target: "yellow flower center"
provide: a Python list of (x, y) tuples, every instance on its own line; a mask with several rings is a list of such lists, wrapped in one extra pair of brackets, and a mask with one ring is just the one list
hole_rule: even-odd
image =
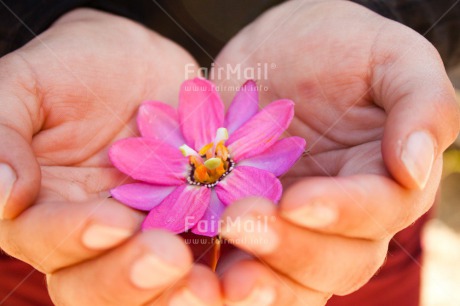
[(231, 159), (227, 148), (225, 145), (225, 140), (228, 139), (228, 131), (224, 128), (219, 128), (214, 142), (209, 143), (203, 147), (197, 152), (186, 145), (181, 146), (180, 149), (184, 156), (188, 156), (190, 161), (191, 169), (189, 177), (187, 179), (189, 184), (196, 185), (205, 186), (209, 188), (216, 186), (219, 181), (224, 178), (227, 174), (233, 170), (234, 163)]

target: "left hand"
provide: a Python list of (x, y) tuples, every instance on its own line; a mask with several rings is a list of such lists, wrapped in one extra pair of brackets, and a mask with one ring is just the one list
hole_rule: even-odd
[[(176, 101), (179, 87), (184, 79), (184, 65), (195, 66), (195, 61), (187, 52), (172, 42), (136, 23), (121, 17), (91, 9), (81, 8), (65, 14), (46, 31), (23, 47), (0, 59), (0, 132), (2, 139), (0, 150), (0, 249), (32, 266), (47, 275), (48, 288), (52, 301), (57, 305), (170, 305), (175, 298), (176, 304), (185, 305), (184, 299), (202, 299), (209, 305), (222, 305), (218, 279), (209, 268), (192, 263), (191, 249), (179, 237), (160, 230), (138, 232), (145, 215), (109, 198), (106, 191), (127, 181), (127, 177), (118, 172), (109, 161), (107, 151), (113, 142), (121, 138), (136, 135), (135, 116), (140, 103), (152, 97), (165, 101)], [(6, 199), (8, 188), (11, 195)]]
[[(402, 25), (386, 19), (358, 5), (345, 1), (290, 1), (267, 12), (237, 35), (223, 50), (216, 61), (218, 67), (258, 67), (259, 63), (276, 63), (276, 69), (269, 71), (269, 78), (258, 83), (269, 90), (260, 92), (262, 102), (266, 103), (281, 98), (290, 98), (296, 102), (296, 114), (288, 133), (306, 138), (310, 154), (296, 165), (284, 179), (285, 187), (294, 184), (285, 191), (279, 208), (263, 199), (246, 199), (231, 206), (222, 217), (255, 219), (259, 216), (269, 216), (268, 230), (248, 233), (229, 228), (223, 235), (230, 240), (239, 239), (238, 247), (253, 254), (257, 259), (235, 261), (223, 278), (224, 293), (229, 301), (248, 299), (245, 305), (324, 305), (332, 294), (344, 295), (356, 290), (366, 283), (383, 263), (390, 240), (394, 234), (410, 225), (431, 207), (439, 184), (442, 167), (442, 153), (457, 136), (460, 122), (454, 92), (438, 54), (431, 44), (418, 34)], [(244, 80), (216, 81), (220, 85), (240, 85)], [(266, 239), (263, 247), (249, 243), (255, 239)]]

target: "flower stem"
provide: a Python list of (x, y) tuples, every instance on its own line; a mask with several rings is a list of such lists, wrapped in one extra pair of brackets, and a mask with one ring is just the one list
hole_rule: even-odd
[(212, 253), (211, 262), (211, 268), (213, 272), (215, 272), (218, 264), (221, 253), (221, 245), (222, 239), (220, 235), (216, 235), (218, 236), (213, 237), (212, 243), (213, 243)]

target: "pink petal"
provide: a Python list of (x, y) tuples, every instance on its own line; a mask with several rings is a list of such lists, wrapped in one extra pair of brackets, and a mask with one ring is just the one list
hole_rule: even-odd
[(274, 144), (290, 124), (294, 114), (294, 103), (290, 100), (279, 100), (271, 103), (258, 113), (231, 135), (227, 143), (232, 158), (237, 161), (251, 157), (260, 154)]
[(171, 193), (161, 204), (152, 209), (144, 221), (142, 228), (145, 229), (158, 228), (170, 230), (175, 233), (181, 233), (186, 231), (191, 228), (201, 219), (210, 203), (210, 196), (211, 192), (209, 188), (192, 186), (184, 184)]
[(217, 196), (216, 192), (211, 192), (211, 199), (210, 204), (207, 209), (205, 213), (199, 222), (192, 228), (192, 232), (198, 235), (213, 237), (217, 235), (219, 231), (220, 218), (222, 214), (226, 207), (222, 203)]
[(177, 148), (186, 143), (185, 142), (180, 130), (178, 118), (176, 110), (172, 107), (161, 102), (153, 101), (147, 101), (140, 106), (137, 118), (137, 122), (140, 132), (143, 137), (151, 138), (163, 141), (168, 144)]
[(226, 128), (230, 134), (237, 130), (241, 126), (257, 113), (259, 109), (257, 85), (252, 79), (246, 82), (236, 94), (226, 114), (225, 123)]
[(161, 141), (149, 138), (125, 138), (113, 144), (109, 151), (109, 156), (113, 164), (122, 172), (137, 180), (160, 185), (179, 185), (185, 182), (188, 169), (188, 159), (181, 154), (179, 149), (166, 144)]
[(276, 176), (280, 176), (289, 170), (301, 156), (305, 149), (306, 141), (300, 137), (289, 137), (280, 140), (259, 155), (243, 160), (238, 164), (241, 166), (249, 166), (268, 171), (272, 173)]
[(161, 186), (153, 185), (142, 183), (133, 183), (119, 186), (115, 188), (110, 191), (111, 195), (117, 200), (132, 208), (145, 211), (150, 211), (151, 209), (159, 204), (177, 187), (173, 186)]
[(197, 150), (201, 149), (205, 145), (213, 141), (215, 135), (218, 128), (223, 127), (224, 117), (224, 106), (213, 84), (205, 79), (196, 78), (184, 82), (181, 87), (179, 99), (179, 116), (182, 132), (188, 145)]
[(279, 180), (270, 172), (247, 166), (237, 166), (234, 170), (221, 181), (219, 183), (215, 188), (215, 190), (220, 200), (227, 206), (240, 199), (253, 196), (260, 197), (264, 197), (269, 199), (276, 203), (280, 199), (282, 192), (282, 186)]

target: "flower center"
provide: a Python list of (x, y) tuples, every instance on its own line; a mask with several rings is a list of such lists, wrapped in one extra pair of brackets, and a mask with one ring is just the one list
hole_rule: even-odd
[(191, 166), (191, 170), (187, 179), (188, 183), (192, 185), (206, 186), (206, 187), (211, 188), (217, 185), (219, 181), (232, 171), (234, 167), (234, 163), (229, 154), (227, 147), (225, 146), (225, 142), (228, 138), (228, 133), (226, 128), (218, 128), (214, 141), (204, 146), (197, 152), (185, 144), (180, 147), (180, 149), (183, 155), (189, 157), (189, 161)]

